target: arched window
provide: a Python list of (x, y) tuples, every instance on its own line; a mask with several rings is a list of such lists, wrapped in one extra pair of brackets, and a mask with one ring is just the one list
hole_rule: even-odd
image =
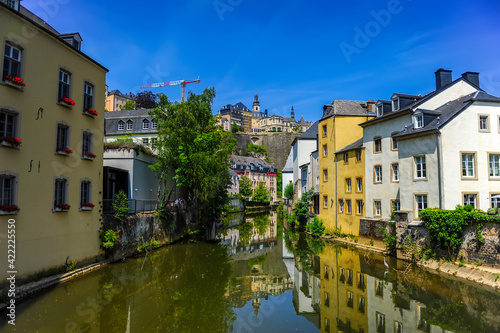
[(149, 129), (149, 124), (150, 124), (148, 120), (146, 119), (144, 119), (142, 123), (142, 128), (145, 129)]

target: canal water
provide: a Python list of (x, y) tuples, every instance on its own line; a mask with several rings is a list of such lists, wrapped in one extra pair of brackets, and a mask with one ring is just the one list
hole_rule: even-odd
[(250, 216), (238, 216), (228, 221), (228, 227), (218, 232), (219, 243), (196, 243), (172, 245), (104, 268), (54, 288), (17, 306), (16, 326), (7, 325), (5, 312), (0, 320), (0, 332), (99, 332), (103, 333), (170, 332), (425, 332), (500, 332), (500, 295), (492, 291), (441, 277), (389, 258), (312, 239), (301, 233), (284, 232), (274, 212), (270, 215)]

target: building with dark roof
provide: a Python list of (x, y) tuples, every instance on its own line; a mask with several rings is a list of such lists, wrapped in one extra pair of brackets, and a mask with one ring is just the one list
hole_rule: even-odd
[(121, 138), (131, 138), (134, 142), (143, 144), (151, 147), (156, 143), (158, 134), (157, 121), (151, 116), (149, 114), (150, 109), (140, 109), (138, 110), (128, 110), (109, 112), (105, 112), (105, 142), (111, 142)]
[(268, 190), (270, 195), (270, 201), (272, 202), (277, 200), (277, 171), (275, 167), (268, 163), (260, 159), (253, 157), (249, 157), (237, 155), (231, 155), (230, 161), (232, 170), (238, 175), (240, 182), (242, 177), (245, 176), (251, 180), (252, 184), (252, 192), (256, 189), (259, 183), (263, 182)]
[(106, 102), (105, 107), (107, 111), (117, 111), (121, 110), (124, 105), (129, 101), (134, 101), (135, 99), (135, 95), (131, 93), (127, 94), (122, 93), (120, 90), (115, 89), (111, 91), (107, 92), (106, 98)]

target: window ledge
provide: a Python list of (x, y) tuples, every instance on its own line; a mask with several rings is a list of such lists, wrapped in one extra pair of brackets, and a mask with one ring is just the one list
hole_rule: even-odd
[(86, 160), (93, 161), (95, 157), (83, 156), (82, 159)]
[(20, 150), (20, 145), (13, 145), (8, 142), (4, 140), (0, 141), (0, 147), (4, 147), (9, 148)]
[(69, 211), (69, 207), (68, 209), (55, 208), (54, 207), (53, 212), (65, 212)]
[(82, 114), (92, 118), (94, 118), (97, 116), (86, 111), (83, 111)]
[(9, 212), (0, 210), (0, 216), (7, 215), (17, 215), (19, 211), (17, 211)]
[(69, 103), (67, 103), (63, 101), (58, 101), (57, 104), (64, 107), (71, 109), (74, 108), (72, 107), (74, 106)]
[(65, 156), (69, 156), (72, 154), (61, 151), (56, 151), (55, 155), (56, 154), (57, 155)]
[(93, 209), (93, 207), (81, 207), (80, 210), (83, 211), (92, 211)]
[(17, 84), (13, 82), (6, 80), (3, 81), (5, 85), (17, 90), (22, 91), (24, 91), (23, 87), (25, 86), (18, 84)]

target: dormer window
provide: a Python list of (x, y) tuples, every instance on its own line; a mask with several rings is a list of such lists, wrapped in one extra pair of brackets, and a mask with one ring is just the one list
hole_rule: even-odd
[(237, 169), (237, 164), (233, 162), (232, 164), (232, 168), (235, 169)]
[(79, 33), (73, 33), (69, 34), (65, 34), (58, 36), (67, 43), (69, 44), (76, 49), (79, 50), (81, 49), (81, 45), (82, 39)]
[(19, 4), (20, 0), (7, 0), (7, 6), (8, 6), (13, 9), (17, 11), (19, 11)]
[(398, 111), (400, 107), (399, 98), (400, 97), (396, 97), (396, 98), (392, 100), (392, 110), (394, 111)]
[(378, 103), (376, 106), (376, 113), (377, 117), (381, 117), (383, 114), (383, 105), (382, 103)]
[(414, 115), (414, 129), (421, 128), (424, 126), (423, 118), (423, 114), (422, 113), (418, 113)]

